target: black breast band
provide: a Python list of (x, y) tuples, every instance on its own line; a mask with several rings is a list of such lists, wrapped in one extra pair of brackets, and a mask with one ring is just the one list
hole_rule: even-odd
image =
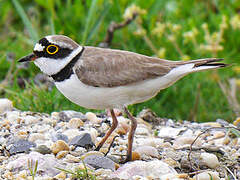
[(82, 47), (82, 49), (68, 64), (61, 70), (57, 73), (53, 75), (49, 76), (52, 77), (56, 82), (60, 82), (70, 78), (70, 77), (73, 73), (73, 69), (72, 69), (73, 67), (79, 59), (81, 56), (84, 50), (84, 47)]

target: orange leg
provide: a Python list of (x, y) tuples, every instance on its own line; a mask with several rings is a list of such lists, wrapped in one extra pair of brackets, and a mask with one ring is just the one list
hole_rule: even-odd
[(95, 150), (98, 151), (99, 151), (105, 142), (116, 128), (118, 124), (118, 122), (114, 112), (113, 109), (110, 109), (111, 114), (112, 118), (113, 122), (112, 120), (112, 125), (110, 129), (106, 134), (98, 145)]
[(124, 110), (128, 117), (131, 121), (131, 127), (128, 137), (128, 146), (126, 160), (123, 162), (127, 162), (132, 160), (132, 148), (134, 136), (135, 131), (137, 127), (137, 121), (128, 110), (125, 106), (124, 109)]

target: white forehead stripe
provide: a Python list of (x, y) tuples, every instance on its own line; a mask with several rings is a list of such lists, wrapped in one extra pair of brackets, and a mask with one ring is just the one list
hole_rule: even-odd
[(34, 46), (34, 51), (39, 51), (40, 52), (44, 50), (45, 46), (40, 45), (42, 44), (36, 43), (35, 48)]
[(69, 44), (62, 42), (57, 41), (59, 42), (57, 42), (53, 41), (51, 37), (51, 35), (45, 37), (50, 43), (59, 45), (60, 47), (65, 48), (73, 49), (73, 47)]

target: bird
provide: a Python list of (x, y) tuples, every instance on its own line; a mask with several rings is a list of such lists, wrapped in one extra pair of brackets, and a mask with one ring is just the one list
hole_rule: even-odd
[(109, 109), (112, 119), (112, 125), (95, 149), (99, 150), (118, 125), (118, 121), (114, 111), (114, 107), (123, 110), (126, 114), (131, 123), (128, 135), (128, 141), (126, 158), (124, 162), (132, 161), (132, 154), (134, 135), (137, 125), (137, 119), (131, 114), (127, 108), (130, 105), (146, 101), (157, 95), (160, 90), (167, 88), (186, 75), (191, 73), (205, 70), (222, 68), (229, 65), (221, 62), (223, 58), (212, 58), (184, 61), (176, 61), (161, 59), (156, 57), (152, 57), (128, 51), (121, 50), (80, 45), (70, 38), (63, 35), (48, 35), (39, 40), (35, 45), (32, 53), (20, 59), (19, 62), (23, 62), (32, 61), (42, 72), (51, 77), (58, 90), (68, 99), (78, 105), (90, 109), (96, 109), (100, 110)]

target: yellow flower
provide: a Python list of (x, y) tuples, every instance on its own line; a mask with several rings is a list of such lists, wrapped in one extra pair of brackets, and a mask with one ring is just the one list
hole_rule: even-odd
[(184, 61), (187, 61), (191, 59), (191, 57), (187, 55), (183, 55), (182, 57), (181, 55), (181, 59)]
[(152, 30), (152, 34), (157, 35), (159, 37), (160, 37), (164, 34), (166, 27), (166, 25), (162, 23), (158, 22), (157, 21), (156, 27)]
[(160, 48), (158, 51), (157, 56), (160, 58), (165, 58), (166, 50), (165, 48)]
[(203, 26), (202, 27), (203, 29), (208, 31), (208, 25), (209, 24), (205, 23), (201, 25)]
[(144, 9), (139, 8), (141, 7), (134, 5), (136, 4), (133, 4), (125, 10), (123, 17), (125, 19), (131, 19), (135, 13), (136, 14), (142, 15), (146, 14), (146, 10)]
[(172, 42), (173, 42), (177, 39), (176, 38), (173, 34), (169, 35), (168, 36), (168, 40)]
[(240, 73), (240, 66), (234, 66), (233, 69), (234, 72), (239, 73)]
[(146, 30), (142, 28), (138, 28), (134, 33), (134, 35), (141, 36), (147, 35), (146, 34)]
[(220, 29), (224, 29), (222, 30), (227, 29), (228, 25), (227, 22), (227, 18), (224, 14), (222, 17), (222, 21), (220, 25)]
[(240, 29), (240, 15), (238, 14), (236, 15), (232, 17), (231, 16), (230, 23), (231, 25), (234, 30), (239, 29)]
[(178, 33), (181, 29), (182, 28), (181, 25), (177, 24), (173, 24), (171, 30), (173, 31), (171, 32)]
[(183, 35), (184, 39), (184, 43), (187, 43), (193, 40), (195, 35), (194, 35), (193, 31), (187, 31), (189, 32), (184, 32)]

